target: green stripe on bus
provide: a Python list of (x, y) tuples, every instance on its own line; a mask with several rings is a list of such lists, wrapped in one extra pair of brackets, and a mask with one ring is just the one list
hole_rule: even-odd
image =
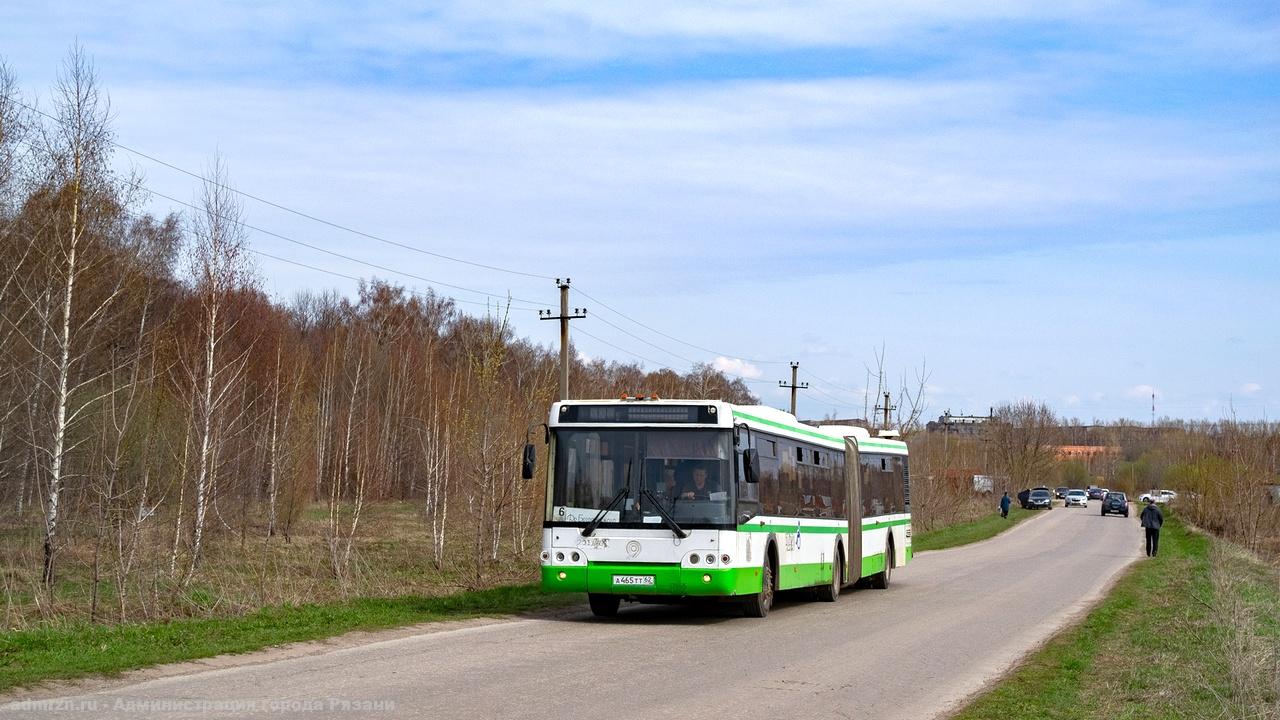
[[(775, 532), (794, 533), (796, 529), (796, 524), (775, 523), (760, 524), (744, 524), (737, 527), (738, 532)], [(844, 533), (848, 532), (847, 522), (845, 525), (799, 525), (800, 530), (803, 534), (814, 533)], [(877, 522), (869, 524), (864, 522), (861, 527), (864, 531), (910, 524), (910, 518)]]
[[(749, 525), (739, 525), (737, 529), (740, 532), (771, 532), (794, 533), (798, 526), (794, 524), (759, 524)], [(799, 529), (804, 534), (829, 534), (848, 533), (848, 524), (840, 526), (824, 526), (800, 525)]]
[(861, 577), (867, 577), (878, 573), (884, 570), (886, 557), (884, 553), (862, 558)]

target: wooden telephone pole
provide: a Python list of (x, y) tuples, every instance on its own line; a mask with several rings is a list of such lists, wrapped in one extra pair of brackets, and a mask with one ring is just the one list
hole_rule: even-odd
[(791, 389), (790, 408), (790, 413), (794, 416), (797, 410), (797, 389), (808, 389), (808, 382), (797, 383), (797, 374), (799, 366), (799, 362), (790, 362), (791, 372), (791, 381), (789, 385), (784, 381), (779, 381), (779, 387)]
[(584, 319), (587, 315), (586, 308), (574, 308), (571, 315), (569, 311), (569, 297), (570, 278), (560, 279), (556, 278), (556, 283), (560, 291), (560, 315), (553, 315), (551, 310), (539, 311), (539, 319), (544, 320), (558, 320), (560, 324), (560, 400), (569, 400), (569, 321), (575, 319)]

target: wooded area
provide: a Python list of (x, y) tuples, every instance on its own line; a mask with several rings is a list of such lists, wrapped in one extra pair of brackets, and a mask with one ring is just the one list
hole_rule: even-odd
[[(392, 503), (374, 516), (407, 516), (415, 523), (416, 569), (449, 573), (459, 584), (480, 585), (507, 559), (531, 557), (542, 521), (540, 484), (519, 481), (519, 450), (556, 395), (557, 353), (513, 336), (503, 306), (481, 316), (464, 314), (450, 298), (370, 279), (352, 300), (330, 293), (304, 293), (283, 304), (264, 295), (255, 275), (240, 201), (220, 160), (212, 160), (194, 212), (157, 218), (141, 211), (146, 195), (137, 179), (117, 173), (108, 102), (83, 53), (72, 51), (47, 109), (32, 113), (11, 73), (0, 68), (0, 524), (8, 624), (79, 612), (91, 619), (122, 619), (201, 611), (190, 594), (223, 573), (226, 546), (259, 546), (249, 569), (259, 585), (307, 587), (306, 574), (338, 593), (355, 590), (368, 565), (361, 557), (373, 505)], [(574, 361), (574, 393), (594, 398), (629, 391), (752, 402), (745, 386), (702, 364), (683, 375), (615, 363)], [(280, 598), (263, 591), (253, 604)]]

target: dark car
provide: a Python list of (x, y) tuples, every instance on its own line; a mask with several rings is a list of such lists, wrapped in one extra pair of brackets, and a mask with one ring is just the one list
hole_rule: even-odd
[(1103, 500), (1106, 494), (1102, 488), (1090, 486), (1087, 490), (1088, 500)]
[(1119, 514), (1125, 517), (1129, 517), (1129, 511), (1127, 498), (1123, 492), (1108, 492), (1102, 502), (1101, 509), (1101, 515), (1105, 516), (1109, 514)]
[(1053, 496), (1047, 489), (1037, 489), (1030, 492), (1028, 503), (1028, 508), (1051, 508)]
[(1063, 486), (1056, 488), (1055, 493), (1054, 493), (1057, 498), (1061, 499), (1065, 498), (1070, 489), (1069, 487)]

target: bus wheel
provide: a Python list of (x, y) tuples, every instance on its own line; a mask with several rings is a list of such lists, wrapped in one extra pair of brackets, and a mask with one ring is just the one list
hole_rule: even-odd
[(877, 589), (886, 589), (890, 586), (891, 577), (895, 556), (893, 543), (890, 541), (887, 546), (883, 570), (870, 577), (869, 582), (870, 587)]
[(621, 600), (621, 596), (606, 594), (590, 593), (588, 597), (590, 608), (592, 612), (596, 617), (603, 618), (612, 618), (617, 615)]
[(771, 608), (774, 596), (773, 564), (767, 556), (762, 568), (762, 587), (760, 592), (748, 598), (744, 605), (744, 612), (747, 617), (760, 618), (765, 618)]
[(816, 595), (818, 600), (822, 602), (833, 602), (838, 599), (843, 582), (843, 555), (842, 551), (837, 551), (836, 556), (836, 561), (833, 566), (832, 577), (830, 583), (816, 589)]

